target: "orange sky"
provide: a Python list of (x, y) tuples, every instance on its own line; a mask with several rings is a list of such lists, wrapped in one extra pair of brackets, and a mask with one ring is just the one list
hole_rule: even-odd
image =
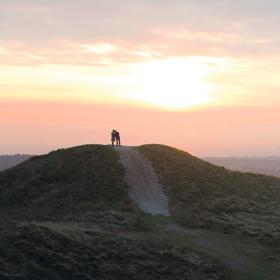
[(280, 80), (279, 31), (276, 27), (280, 22), (277, 12), (280, 7), (275, 1), (215, 1), (208, 4), (203, 1), (184, 1), (180, 0), (156, 2), (141, 0), (116, 2), (111, 0), (76, 1), (46, 1), (42, 2), (31, 0), (3, 0), (0, 4), (0, 127), (1, 131), (0, 154), (13, 153), (43, 153), (59, 147), (65, 147), (88, 143), (108, 143), (110, 131), (114, 128), (120, 130), (125, 144), (161, 143), (182, 148), (198, 155), (280, 155), (280, 149)]

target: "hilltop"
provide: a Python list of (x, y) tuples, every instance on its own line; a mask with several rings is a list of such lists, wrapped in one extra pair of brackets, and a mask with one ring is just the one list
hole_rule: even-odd
[(9, 218), (24, 219), (54, 219), (69, 216), (80, 216), (92, 211), (113, 210), (121, 210), (128, 211), (132, 209), (131, 203), (128, 197), (126, 187), (123, 179), (124, 175), (124, 171), (121, 165), (118, 161), (118, 156), (111, 148), (100, 145), (89, 145), (85, 146), (59, 150), (42, 156), (36, 156), (15, 167), (0, 173), (0, 213)]
[[(145, 214), (131, 198), (126, 180), (126, 171), (120, 159), (118, 150), (102, 145), (86, 145), (52, 152), (46, 155), (33, 157), (14, 167), (0, 173), (0, 275), (1, 279), (77, 279), (195, 279), (203, 280), (242, 279), (273, 279), (272, 275), (279, 275), (278, 266), (274, 266), (273, 262), (279, 262), (279, 252), (271, 246), (277, 244), (279, 233), (279, 196), (280, 180), (276, 178), (230, 171), (203, 161), (185, 152), (161, 145), (146, 145), (135, 148), (151, 163), (168, 199), (170, 217)], [(150, 174), (143, 168), (143, 174)], [(142, 163), (137, 161), (136, 166)]]

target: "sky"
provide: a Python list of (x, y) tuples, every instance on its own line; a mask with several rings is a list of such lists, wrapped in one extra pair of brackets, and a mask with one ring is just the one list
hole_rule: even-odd
[(121, 132), (123, 145), (139, 145), (149, 143), (160, 143), (180, 148), (199, 156), (251, 156), (280, 155), (280, 2), (276, 0), (124, 0), (120, 1), (114, 0), (0, 0), (0, 154), (27, 153), (38, 154), (61, 148), (91, 143), (107, 144), (110, 140), (110, 131), (115, 128)]

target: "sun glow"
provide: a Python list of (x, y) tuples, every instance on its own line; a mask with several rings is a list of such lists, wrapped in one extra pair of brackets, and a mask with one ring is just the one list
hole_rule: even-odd
[(170, 110), (180, 110), (194, 106), (217, 102), (217, 84), (214, 85), (210, 77), (223, 70), (219, 70), (221, 65), (226, 66), (226, 62), (218, 59), (201, 57), (185, 58), (176, 58), (160, 59), (143, 62), (116, 64), (105, 67), (74, 66), (52, 65), (44, 65), (36, 68), (29, 66), (23, 67), (0, 67), (0, 72), (3, 73), (0, 79), (1, 90), (0, 95), (1, 98), (48, 100), (60, 100), (88, 102), (135, 104), (142, 106), (158, 107)]
[(173, 58), (171, 59), (158, 60), (137, 65), (131, 78), (133, 85), (128, 92), (124, 94), (126, 98), (139, 101), (145, 103), (171, 109), (179, 109), (202, 104), (209, 102), (211, 99), (210, 93), (214, 88), (205, 81), (206, 76), (210, 73), (211, 69), (208, 65), (197, 58), (190, 58), (186, 59), (180, 58)]

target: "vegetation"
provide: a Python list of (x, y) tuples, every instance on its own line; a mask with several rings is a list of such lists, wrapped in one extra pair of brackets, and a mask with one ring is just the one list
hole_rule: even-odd
[[(124, 181), (124, 170), (117, 153), (109, 146), (87, 145), (68, 149), (59, 150), (46, 155), (32, 158), (22, 164), (0, 173), (0, 279), (88, 279), (112, 280), (117, 279), (152, 279), (229, 280), (250, 280), (277, 279), (279, 272), (277, 245), (274, 249), (266, 245), (247, 242), (222, 232), (241, 231), (276, 245), (279, 221), (276, 210), (279, 202), (279, 180), (269, 177), (228, 171), (202, 161), (186, 153), (160, 145), (148, 145), (138, 148), (151, 161), (170, 199), (173, 217), (153, 216), (142, 213), (129, 198), (127, 186)], [(212, 229), (222, 229), (220, 233)], [(177, 225), (179, 220), (183, 225)]]
[(170, 200), (170, 205), (173, 215), (182, 223), (186, 225), (192, 226), (212, 228), (227, 233), (241, 233), (245, 236), (253, 236), (261, 241), (273, 244), (279, 244), (280, 238), (280, 179), (266, 176), (253, 174), (230, 171), (203, 161), (185, 152), (161, 145), (146, 145), (138, 148), (146, 158), (150, 160)]
[(232, 278), (226, 273), (222, 266), (187, 249), (161, 243), (154, 240), (145, 240), (113, 234), (97, 232), (89, 229), (74, 228), (66, 230), (62, 228), (60, 233), (55, 230), (37, 225), (20, 225), (6, 224), (0, 226), (0, 279), (50, 279), (54, 280), (75, 279), (88, 280), (131, 279), (144, 280), (155, 279), (174, 279), (227, 280)]
[(231, 279), (229, 270), (222, 264), (182, 244), (175, 244), (175, 239), (163, 238), (164, 234), (156, 229), (155, 220), (148, 215), (142, 214), (128, 197), (127, 186), (124, 182), (124, 171), (117, 154), (111, 147), (98, 145), (87, 145), (53, 152), (47, 155), (35, 157), (13, 168), (0, 173), (0, 279), (7, 279), (123, 279), (211, 279), (216, 280)]
[(22, 219), (52, 219), (61, 218), (67, 216), (80, 216), (92, 211), (108, 211), (112, 210), (121, 211), (133, 211), (134, 207), (128, 196), (127, 187), (123, 181), (124, 171), (121, 165), (118, 161), (118, 156), (110, 147), (99, 145), (88, 145), (52, 152), (47, 155), (34, 157), (23, 163), (15, 167), (0, 173), (0, 213), (2, 217)]

